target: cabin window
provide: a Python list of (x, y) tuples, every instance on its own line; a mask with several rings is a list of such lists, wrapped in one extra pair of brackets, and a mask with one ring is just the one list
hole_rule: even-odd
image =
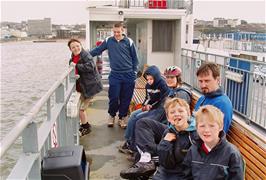
[(153, 32), (152, 51), (155, 52), (172, 52), (173, 50), (173, 35), (174, 21), (155, 20), (153, 22)]

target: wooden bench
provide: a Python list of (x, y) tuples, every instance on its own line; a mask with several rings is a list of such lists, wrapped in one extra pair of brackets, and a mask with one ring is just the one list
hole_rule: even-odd
[(256, 135), (242, 126), (241, 124), (236, 122), (237, 121), (233, 121), (228, 134), (227, 139), (237, 147), (240, 151), (246, 163), (246, 168), (245, 179), (260, 179), (265, 180), (266, 178), (266, 159), (265, 140), (265, 136), (263, 141), (262, 137), (256, 137)]
[(135, 88), (133, 94), (133, 95), (129, 108), (129, 113), (133, 112), (133, 111), (138, 109), (142, 107), (141, 106), (144, 100), (146, 95), (145, 88), (146, 84), (146, 80), (143, 75), (144, 75), (145, 70), (147, 69), (148, 65), (145, 64), (142, 73), (142, 75), (136, 79)]

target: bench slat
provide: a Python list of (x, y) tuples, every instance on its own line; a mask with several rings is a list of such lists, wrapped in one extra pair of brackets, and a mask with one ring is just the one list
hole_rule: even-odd
[(263, 171), (263, 165), (259, 167), (258, 168), (253, 161), (252, 163), (252, 159), (254, 162), (254, 159), (252, 155), (243, 149), (241, 145), (236, 141), (229, 136), (228, 139), (232, 143), (238, 147), (242, 155), (245, 160), (246, 164), (246, 170), (249, 169), (251, 170), (260, 177), (266, 178), (266, 177)]
[(234, 134), (240, 137), (238, 138), (240, 139), (251, 148), (255, 150), (258, 154), (262, 156), (262, 159), (264, 159), (264, 164), (266, 167), (266, 151), (264, 150), (257, 144), (246, 136), (239, 130), (234, 126), (234, 123), (230, 128), (230, 129), (233, 133)]
[(246, 172), (245, 177), (246, 180), (262, 180), (262, 178), (261, 178), (249, 168), (246, 168)]
[(229, 138), (230, 136), (230, 140), (232, 140), (236, 142), (238, 142), (237, 145), (237, 146), (240, 150), (242, 154), (242, 152), (248, 155), (247, 158), (252, 159), (252, 162), (259, 168), (261, 167), (263, 170), (264, 171), (266, 172), (266, 170), (265, 159), (259, 154), (244, 142), (240, 139), (234, 134), (230, 133)]

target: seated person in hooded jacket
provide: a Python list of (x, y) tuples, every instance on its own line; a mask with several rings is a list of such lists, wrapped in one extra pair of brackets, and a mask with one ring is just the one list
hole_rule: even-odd
[(134, 135), (135, 126), (137, 121), (142, 118), (144, 117), (151, 116), (155, 117), (157, 116), (161, 116), (161, 112), (162, 110), (158, 108), (162, 105), (165, 99), (168, 95), (170, 91), (164, 79), (163, 79), (159, 70), (156, 66), (151, 66), (147, 68), (147, 69), (144, 73), (144, 77), (147, 81), (145, 88), (146, 92), (146, 95), (141, 109), (135, 110), (137, 111), (132, 112), (129, 118), (127, 128), (125, 132), (125, 136), (126, 142), (119, 148), (120, 152), (124, 150), (123, 146), (129, 146)]

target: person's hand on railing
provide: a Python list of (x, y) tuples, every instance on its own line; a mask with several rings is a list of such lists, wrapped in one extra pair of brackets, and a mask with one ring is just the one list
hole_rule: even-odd
[(71, 61), (70, 66), (75, 67), (76, 65), (76, 63), (72, 62)]
[(80, 78), (80, 75), (76, 74), (75, 77), (76, 80)]

